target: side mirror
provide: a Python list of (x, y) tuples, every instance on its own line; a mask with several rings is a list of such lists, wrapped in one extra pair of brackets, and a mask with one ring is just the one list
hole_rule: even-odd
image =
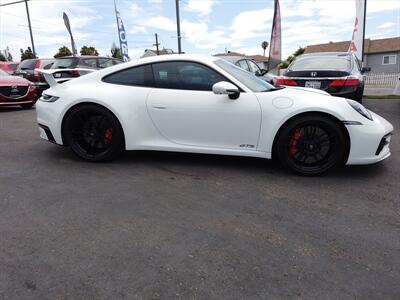
[(371, 67), (362, 67), (361, 72), (362, 74), (368, 72), (372, 71), (371, 70)]
[(213, 93), (219, 95), (221, 94), (228, 95), (229, 98), (233, 100), (238, 98), (240, 95), (240, 91), (238, 87), (229, 82), (225, 81), (221, 81), (216, 83), (215, 83), (212, 88)]

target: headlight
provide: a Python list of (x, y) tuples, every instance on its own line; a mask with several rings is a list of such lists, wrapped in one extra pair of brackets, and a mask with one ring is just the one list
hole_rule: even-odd
[(41, 94), (43, 95), (39, 98), (40, 101), (47, 102), (54, 102), (60, 98), (58, 97), (45, 94)]
[(359, 113), (363, 116), (372, 121), (373, 120), (372, 117), (371, 113), (362, 105), (354, 100), (346, 99), (350, 106)]

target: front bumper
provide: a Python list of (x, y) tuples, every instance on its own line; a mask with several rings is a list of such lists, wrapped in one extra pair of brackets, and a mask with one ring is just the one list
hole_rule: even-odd
[(373, 122), (367, 121), (362, 125), (347, 125), (351, 143), (349, 156), (348, 159), (347, 164), (351, 165), (364, 164), (372, 164), (383, 160), (389, 157), (391, 153), (390, 150), (390, 138), (393, 131), (393, 127), (390, 123), (380, 116), (372, 112)]

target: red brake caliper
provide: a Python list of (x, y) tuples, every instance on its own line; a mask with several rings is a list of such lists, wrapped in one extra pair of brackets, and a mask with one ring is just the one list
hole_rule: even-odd
[(302, 134), (301, 133), (301, 129), (296, 129), (292, 135), (292, 136), (289, 143), (289, 152), (291, 156), (294, 156), (297, 152), (297, 143)]
[(111, 141), (113, 136), (113, 132), (112, 128), (108, 128), (104, 133), (104, 142), (105, 144), (109, 144)]

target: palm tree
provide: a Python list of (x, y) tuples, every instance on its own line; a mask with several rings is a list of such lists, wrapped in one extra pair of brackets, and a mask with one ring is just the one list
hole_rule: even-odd
[(263, 49), (263, 54), (265, 57), (265, 53), (267, 46), (268, 48), (269, 43), (267, 41), (263, 41), (261, 44), (261, 46)]

